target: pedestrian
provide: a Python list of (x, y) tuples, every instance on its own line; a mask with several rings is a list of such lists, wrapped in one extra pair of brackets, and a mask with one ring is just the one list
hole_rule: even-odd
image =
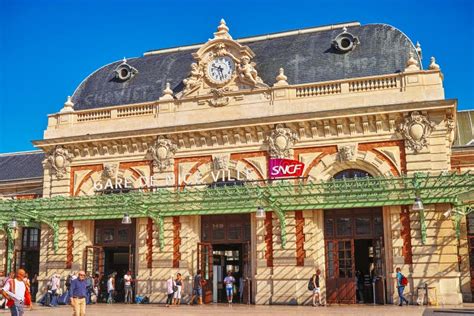
[(124, 280), (124, 293), (125, 291), (124, 303), (127, 304), (127, 303), (131, 304), (132, 302), (133, 295), (132, 294), (132, 277), (130, 269), (124, 276), (123, 278)]
[(356, 293), (357, 293), (359, 297), (358, 302), (359, 303), (363, 304), (364, 302), (364, 293), (363, 295), (364, 284), (362, 274), (359, 270), (357, 270), (355, 276)]
[(33, 303), (35, 300), (36, 302), (36, 297), (38, 290), (38, 275), (39, 274), (35, 273), (32, 280), (31, 285), (31, 293)]
[(166, 307), (169, 307), (173, 302), (173, 298), (175, 290), (176, 284), (174, 280), (174, 276), (172, 273), (167, 281), (166, 280), (167, 296)]
[(21, 269), (18, 269), (15, 279), (15, 274), (13, 274), (13, 279), (11, 273), (9, 280), (5, 284), (0, 293), (8, 300), (6, 306), (9, 307), (12, 316), (23, 316), (25, 306), (31, 307), (31, 296), (27, 285), (25, 281), (25, 270)]
[(85, 314), (86, 305), (87, 287), (87, 283), (85, 279), (86, 275), (84, 271), (79, 271), (78, 277), (71, 281), (69, 293), (70, 299), (70, 303), (73, 309), (73, 316), (84, 316)]
[(198, 304), (201, 305), (202, 303), (202, 286), (203, 286), (205, 282), (203, 282), (202, 278), (202, 274), (201, 270), (197, 270), (197, 272), (193, 280), (193, 291), (191, 300), (189, 304), (191, 305), (195, 304), (194, 303), (196, 297), (198, 300)]
[(180, 305), (181, 299), (181, 294), (184, 290), (184, 284), (182, 279), (182, 275), (179, 273), (177, 273), (176, 280), (175, 279), (176, 289), (177, 289), (174, 293), (174, 300), (173, 304), (176, 305)]
[(232, 304), (233, 294), (233, 289), (235, 281), (235, 279), (232, 275), (232, 271), (228, 271), (227, 275), (224, 280), (226, 291), (227, 296), (228, 304)]
[(404, 297), (403, 293), (405, 288), (408, 284), (408, 281), (406, 277), (401, 273), (401, 269), (398, 267), (397, 266), (396, 271), (397, 286), (399, 298), (399, 306), (402, 306), (404, 301), (407, 304), (405, 305), (409, 305), (409, 301)]
[(107, 292), (108, 294), (107, 303), (112, 304), (113, 302), (113, 296), (115, 289), (115, 275), (113, 272), (109, 277), (108, 281), (107, 282)]
[[(321, 303), (321, 290), (320, 286), (321, 280), (321, 270), (317, 269), (315, 274), (311, 277), (310, 282), (308, 286), (309, 289), (312, 289), (312, 305), (315, 306), (323, 306), (325, 305)], [(316, 303), (317, 300), (317, 305)]]
[(53, 306), (57, 306), (57, 298), (58, 292), (60, 289), (60, 278), (58, 274), (53, 274), (52, 278), (51, 279), (51, 305)]
[(100, 282), (100, 278), (101, 280), (99, 273), (96, 273), (93, 280), (93, 287), (94, 285), (93, 291), (93, 295), (91, 295), (91, 300), (93, 303), (97, 303), (99, 299), (99, 294)]

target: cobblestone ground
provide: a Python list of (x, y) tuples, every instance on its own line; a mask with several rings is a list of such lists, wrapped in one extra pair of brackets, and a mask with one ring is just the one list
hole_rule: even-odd
[[(129, 315), (140, 316), (161, 315), (198, 316), (219, 315), (217, 316), (232, 315), (284, 316), (296, 315), (300, 316), (319, 315), (347, 315), (370, 316), (381, 316), (392, 315), (396, 316), (421, 315), (434, 315), (438, 316), (447, 315), (474, 315), (474, 305), (468, 306), (445, 309), (436, 308), (435, 310), (416, 306), (401, 307), (395, 306), (341, 306), (319, 307), (295, 306), (257, 306), (237, 305), (229, 306), (225, 304), (217, 304), (202, 306), (184, 306), (167, 308), (162, 305), (151, 304), (147, 305), (130, 305), (116, 304), (112, 305), (100, 304), (99, 305), (87, 306), (86, 315), (109, 316)], [(72, 315), (72, 309), (68, 306), (62, 306), (54, 308), (50, 308), (39, 306), (35, 306), (32, 311), (27, 311), (24, 316), (29, 316), (46, 315), (50, 316), (59, 315)], [(10, 315), (9, 310), (0, 310), (0, 316)]]

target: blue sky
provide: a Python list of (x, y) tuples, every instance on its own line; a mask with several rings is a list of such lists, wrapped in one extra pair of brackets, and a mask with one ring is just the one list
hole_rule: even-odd
[(318, 1), (246, 1), (204, 1), (181, 0), (177, 1), (126, 0), (55, 0), (0, 0), (0, 153), (34, 149), (30, 140), (41, 139), (47, 123), (47, 114), (59, 111), (68, 95), (72, 94), (83, 79), (99, 67), (122, 58), (139, 56), (148, 50), (204, 42), (212, 35), (221, 17), (225, 18), (234, 38), (350, 21), (359, 21), (363, 24), (374, 23), (387, 23), (399, 28), (415, 42), (420, 40), (423, 50), (425, 68), (431, 55), (435, 55), (444, 73), (446, 98), (458, 98), (459, 109), (474, 109), (474, 78), (472, 74), (474, 66), (474, 1), (467, 0), (433, 1), (364, 1), (360, 0)]

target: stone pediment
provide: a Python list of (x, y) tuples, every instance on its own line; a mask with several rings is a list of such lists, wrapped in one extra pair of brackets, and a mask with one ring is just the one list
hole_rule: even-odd
[(212, 100), (208, 105), (216, 107), (223, 106), (228, 104), (228, 98), (225, 93), (267, 86), (258, 75), (256, 64), (251, 60), (255, 57), (255, 53), (247, 46), (242, 45), (235, 41), (228, 32), (229, 30), (224, 20), (222, 19), (218, 28), (218, 31), (214, 33), (214, 37), (202, 46), (197, 52), (193, 53), (194, 62), (190, 65), (191, 69), (188, 77), (183, 80), (184, 88), (182, 92), (176, 96), (179, 98), (208, 95)]

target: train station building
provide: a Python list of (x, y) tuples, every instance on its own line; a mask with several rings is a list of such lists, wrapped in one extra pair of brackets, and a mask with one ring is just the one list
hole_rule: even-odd
[(391, 303), (398, 299), (394, 271), (399, 266), (410, 281), (406, 291), (414, 303), (426, 285), (431, 303), (456, 304), (472, 300), (474, 269), (474, 217), (470, 215), (474, 198), (474, 169), (473, 112), (457, 112), (457, 99), (445, 99), (442, 68), (433, 57), (429, 58), (401, 30), (387, 24), (344, 23), (233, 40), (224, 19), (210, 39), (200, 44), (145, 52), (143, 56), (116, 61), (91, 73), (53, 114), (48, 115), (43, 139), (33, 141), (38, 151), (0, 155), (0, 241), (0, 270), (5, 273), (21, 266), (39, 275), (40, 290), (55, 272), (65, 279), (70, 272), (82, 270), (103, 275), (131, 270), (137, 280), (135, 292), (157, 303), (166, 301), (166, 280), (172, 272), (183, 274), (188, 290), (198, 268), (208, 281), (204, 293), (205, 302), (225, 301), (222, 279), (229, 270), (242, 281), (244, 301), (255, 304), (312, 304), (307, 280), (320, 268), (323, 300), (328, 303), (356, 303), (355, 272), (364, 276), (364, 302)]

